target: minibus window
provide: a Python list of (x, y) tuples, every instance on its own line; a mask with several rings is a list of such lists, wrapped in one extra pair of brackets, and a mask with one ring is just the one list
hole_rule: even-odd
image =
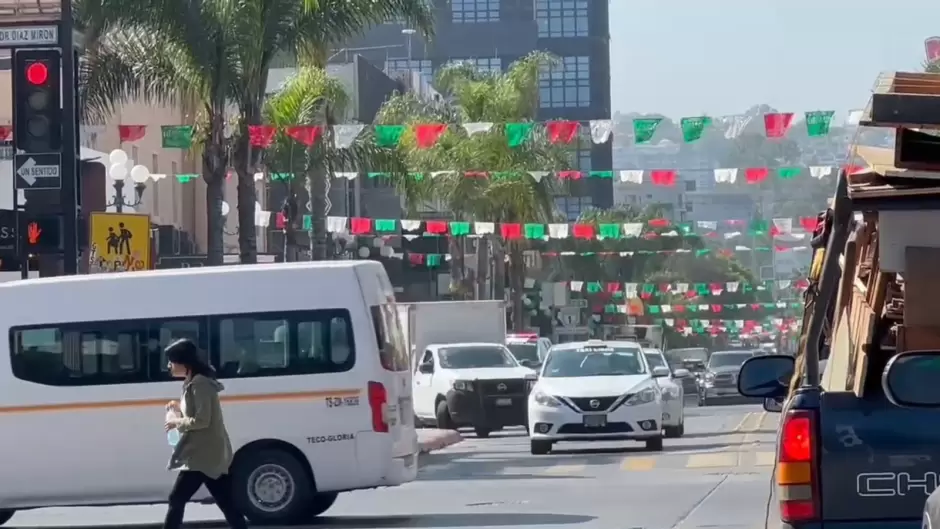
[(403, 336), (399, 325), (395, 307), (388, 304), (370, 306), (381, 363), (386, 370), (400, 372), (409, 370), (409, 365), (407, 353), (405, 349)]

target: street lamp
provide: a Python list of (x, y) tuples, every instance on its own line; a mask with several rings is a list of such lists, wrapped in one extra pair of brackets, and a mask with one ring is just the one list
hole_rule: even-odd
[[(151, 176), (149, 169), (142, 165), (134, 165), (129, 172), (127, 168), (128, 160), (127, 153), (120, 149), (116, 149), (109, 154), (110, 167), (108, 173), (113, 182), (114, 194), (110, 202), (105, 207), (114, 207), (117, 213), (122, 213), (125, 207), (133, 208), (141, 204), (147, 181)], [(134, 183), (135, 197), (133, 201), (128, 201), (124, 195), (125, 182), (129, 176)]]
[(407, 36), (407, 58), (409, 62), (409, 69), (411, 69), (412, 51), (412, 36), (418, 32), (414, 29), (406, 28), (401, 31), (402, 34)]

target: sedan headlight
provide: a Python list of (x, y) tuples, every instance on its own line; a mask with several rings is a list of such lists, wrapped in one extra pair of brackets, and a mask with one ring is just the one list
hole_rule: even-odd
[(679, 398), (680, 390), (678, 387), (667, 387), (662, 389), (662, 396), (663, 400), (667, 401), (671, 400), (675, 400)]
[(561, 406), (561, 402), (554, 397), (546, 394), (540, 391), (535, 391), (532, 395), (533, 400), (538, 404), (542, 406), (550, 407), (555, 408)]
[(646, 387), (635, 394), (626, 401), (624, 405), (632, 406), (649, 403), (658, 400), (660, 393), (655, 387)]
[(471, 381), (455, 380), (453, 383), (453, 389), (460, 391), (474, 391), (473, 384)]

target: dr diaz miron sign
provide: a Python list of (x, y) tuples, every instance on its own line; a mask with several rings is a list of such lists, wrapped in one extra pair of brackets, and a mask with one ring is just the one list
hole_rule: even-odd
[(54, 25), (48, 26), (29, 26), (7, 27), (0, 27), (0, 48), (8, 48), (38, 46), (54, 46), (58, 44), (58, 27)]

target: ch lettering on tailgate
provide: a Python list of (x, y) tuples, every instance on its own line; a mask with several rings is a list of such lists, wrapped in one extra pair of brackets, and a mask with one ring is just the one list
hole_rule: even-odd
[(934, 472), (929, 472), (922, 474), (913, 474), (905, 472), (896, 473), (888, 472), (857, 474), (857, 495), (864, 497), (888, 497), (918, 495), (929, 496), (938, 485), (938, 474)]

